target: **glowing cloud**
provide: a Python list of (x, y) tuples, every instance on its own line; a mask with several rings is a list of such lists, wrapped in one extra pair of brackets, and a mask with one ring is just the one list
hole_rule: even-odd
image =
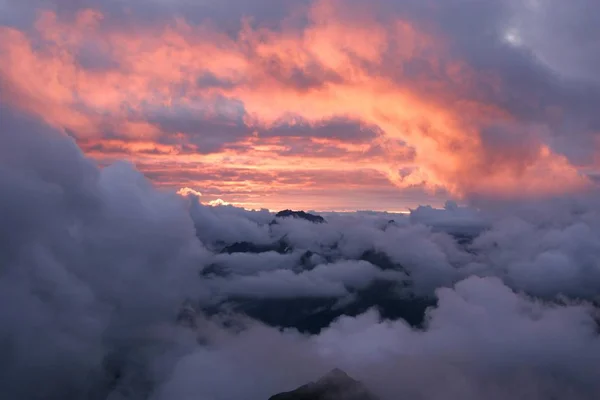
[[(160, 185), (173, 187), (194, 186), (221, 197), (235, 187), (273, 196), (299, 187), (284, 178), (285, 174), (314, 175), (302, 185), (308, 193), (328, 186), (334, 195), (344, 174), (366, 171), (385, 178), (382, 188), (415, 189), (441, 200), (440, 193), (464, 196), (475, 194), (510, 196), (541, 196), (583, 187), (588, 183), (569, 159), (555, 152), (538, 134), (524, 131), (516, 115), (483, 93), (502, 93), (503, 78), (492, 69), (476, 68), (457, 55), (450, 39), (441, 35), (435, 25), (419, 24), (403, 13), (381, 17), (377, 6), (368, 9), (351, 2), (320, 0), (291, 13), (278, 27), (258, 25), (245, 18), (235, 33), (217, 29), (210, 21), (198, 24), (176, 17), (161, 24), (129, 27), (110, 21), (110, 16), (98, 10), (83, 10), (68, 18), (49, 11), (41, 12), (32, 30), (0, 27), (0, 77), (11, 105), (32, 113), (72, 134), (86, 152), (102, 162), (127, 157)], [(516, 137), (511, 146), (490, 146), (485, 131), (496, 125), (515, 126), (516, 135), (528, 138), (523, 147)], [(218, 182), (199, 179), (203, 169), (229, 171), (230, 178)], [(320, 171), (330, 171), (331, 180), (314, 185)], [(517, 36), (508, 32), (503, 39), (516, 45)], [(256, 202), (246, 195), (236, 200)], [(274, 198), (263, 200), (273, 206)], [(193, 168), (195, 174), (183, 174)]]

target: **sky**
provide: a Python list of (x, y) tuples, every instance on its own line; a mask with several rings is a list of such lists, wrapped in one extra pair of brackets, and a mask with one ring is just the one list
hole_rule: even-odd
[(0, 0), (0, 100), (9, 112), (29, 115), (72, 137), (85, 153), (103, 167), (122, 159), (130, 162), (158, 187), (174, 192), (186, 187), (202, 194), (203, 202), (229, 203), (247, 208), (402, 211), (422, 204), (441, 205), (447, 200), (541, 198), (579, 191), (593, 184), (598, 165), (600, 82), (600, 28), (594, 17), (600, 13), (600, 3), (594, 0), (377, 0), (367, 3), (356, 0), (197, 0), (34, 0), (24, 1)]

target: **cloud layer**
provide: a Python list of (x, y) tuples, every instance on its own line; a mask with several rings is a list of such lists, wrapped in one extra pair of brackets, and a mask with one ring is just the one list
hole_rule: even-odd
[(0, 338), (4, 356), (0, 362), (0, 391), (6, 399), (263, 399), (315, 379), (333, 367), (341, 367), (386, 400), (404, 396), (431, 399), (463, 398), (594, 399), (600, 392), (597, 366), (600, 356), (597, 316), (597, 289), (600, 285), (600, 214), (597, 192), (545, 201), (487, 204), (478, 211), (448, 203), (443, 211), (423, 207), (406, 216), (377, 213), (327, 214), (327, 222), (318, 224), (291, 217), (278, 218), (266, 211), (248, 211), (230, 206), (205, 206), (194, 193), (184, 197), (156, 188), (128, 163), (118, 163), (101, 169), (79, 149), (72, 138), (40, 121), (2, 106), (0, 145), (1, 218), (0, 231)]

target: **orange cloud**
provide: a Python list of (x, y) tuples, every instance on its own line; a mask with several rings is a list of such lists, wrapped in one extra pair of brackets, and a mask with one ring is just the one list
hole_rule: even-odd
[[(274, 177), (270, 183), (249, 180), (221, 182), (223, 189), (235, 184), (248, 189), (254, 183), (266, 190), (292, 188), (292, 184), (277, 182), (276, 175), (320, 171), (375, 171), (400, 189), (419, 185), (434, 190), (444, 187), (458, 196), (475, 192), (496, 195), (540, 195), (574, 189), (586, 184), (576, 168), (541, 143), (533, 143), (525, 158), (511, 156), (515, 148), (489, 148), (480, 132), (488, 126), (513, 121), (508, 112), (476, 99), (480, 84), (493, 89), (502, 83), (492, 74), (475, 70), (449, 53), (446, 41), (400, 17), (383, 25), (367, 7), (357, 9), (333, 0), (319, 0), (306, 11), (309, 23), (301, 28), (283, 22), (281, 30), (256, 27), (246, 20), (237, 35), (229, 35), (208, 24), (191, 25), (180, 19), (162, 27), (141, 27), (129, 30), (103, 24), (105, 16), (91, 9), (81, 13), (72, 21), (59, 20), (52, 12), (41, 13), (33, 33), (0, 26), (0, 79), (5, 85), (11, 105), (39, 116), (51, 124), (69, 130), (88, 154), (100, 160), (126, 156), (152, 176), (150, 167), (167, 161), (175, 168), (168, 173), (176, 175), (191, 165), (204, 165), (231, 170), (262, 172)], [(354, 142), (331, 138), (311, 138), (311, 129), (340, 116), (378, 127), (382, 132), (369, 140)], [(299, 139), (281, 137), (270, 138), (262, 134), (284, 123), (293, 125), (298, 117), (307, 122), (305, 151), (293, 150)], [(200, 120), (225, 120), (192, 134), (189, 127), (174, 122), (168, 130), (159, 118), (177, 121), (185, 110), (194, 128)], [(91, 45), (94, 55), (106, 59), (108, 67), (94, 68), (82, 66), (81, 51)], [(219, 183), (203, 180), (198, 186)], [(155, 116), (167, 109), (168, 115)]]

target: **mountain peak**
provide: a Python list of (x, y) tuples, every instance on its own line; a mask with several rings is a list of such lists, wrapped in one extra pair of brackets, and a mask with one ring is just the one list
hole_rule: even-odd
[(276, 394), (268, 400), (377, 400), (377, 398), (366, 389), (361, 382), (354, 380), (339, 368), (335, 368), (315, 382), (304, 385), (292, 391)]
[(307, 213), (303, 211), (295, 211), (288, 209), (279, 212), (274, 216), (277, 218), (291, 217), (295, 218), (302, 219), (315, 223), (322, 223), (326, 222), (324, 218), (318, 215)]
[(333, 383), (337, 384), (344, 383), (358, 383), (351, 378), (342, 370), (338, 368), (335, 368), (329, 372), (317, 381), (317, 384), (322, 384)]

